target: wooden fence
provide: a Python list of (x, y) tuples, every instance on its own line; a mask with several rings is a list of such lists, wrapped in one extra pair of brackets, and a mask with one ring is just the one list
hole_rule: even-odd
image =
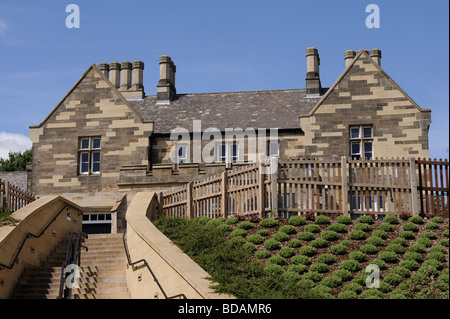
[(200, 216), (207, 216), (213, 218), (237, 215), (251, 215), (283, 217), (314, 212), (316, 214), (334, 214), (341, 213), (346, 215), (373, 214), (383, 215), (407, 213), (414, 215), (433, 216), (439, 215), (448, 217), (449, 188), (448, 179), (448, 161), (412, 159), (391, 159), (351, 160), (344, 157), (340, 159), (323, 160), (317, 159), (299, 159), (278, 161), (274, 159), (269, 162), (252, 164), (242, 169), (227, 171), (218, 176), (214, 176), (161, 192), (160, 197), (162, 215), (194, 218)]
[(15, 211), (25, 206), (36, 199), (34, 195), (28, 193), (12, 185), (7, 181), (0, 180), (0, 209), (10, 209), (11, 211)]

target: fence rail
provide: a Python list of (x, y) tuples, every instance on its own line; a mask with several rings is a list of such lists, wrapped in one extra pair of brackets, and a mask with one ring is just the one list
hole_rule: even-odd
[(351, 160), (343, 157), (339, 159), (299, 159), (278, 161), (274, 158), (269, 162), (251, 164), (244, 168), (224, 172), (220, 175), (207, 178), (161, 192), (162, 214), (166, 216), (175, 216), (193, 218), (200, 216), (207, 216), (211, 218), (226, 217), (233, 215), (257, 215), (264, 217), (269, 215), (282, 217), (313, 212), (317, 214), (376, 214), (383, 215), (407, 213), (425, 216), (448, 216), (449, 188), (449, 181), (448, 161), (426, 159), (389, 159)]
[(0, 209), (8, 209), (14, 212), (27, 205), (36, 199), (35, 196), (12, 185), (8, 181), (4, 181), (0, 180)]

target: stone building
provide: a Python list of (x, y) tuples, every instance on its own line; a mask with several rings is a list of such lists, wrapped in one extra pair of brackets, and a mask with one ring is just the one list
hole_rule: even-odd
[[(431, 111), (420, 107), (381, 69), (381, 50), (345, 51), (343, 65), (344, 71), (330, 88), (322, 87), (319, 70), (320, 60), (317, 49), (309, 47), (306, 51), (307, 72), (305, 88), (282, 90), (190, 94), (178, 93), (175, 82), (176, 66), (169, 56), (160, 56), (160, 76), (155, 96), (145, 96), (143, 82), (144, 63), (140, 61), (92, 64), (41, 123), (30, 127), (30, 137), (33, 143), (33, 155), (31, 191), (37, 194), (116, 192), (120, 194), (145, 189), (158, 189), (181, 184), (210, 175), (220, 173), (231, 166), (242, 165), (269, 156), (284, 158), (307, 157), (339, 157), (344, 156), (356, 158), (407, 157), (428, 157), (428, 131), (431, 120)], [(178, 141), (179, 136), (173, 132), (182, 132), (189, 139)], [(206, 148), (209, 156), (207, 161), (200, 153)], [(236, 134), (227, 136), (227, 128)]]

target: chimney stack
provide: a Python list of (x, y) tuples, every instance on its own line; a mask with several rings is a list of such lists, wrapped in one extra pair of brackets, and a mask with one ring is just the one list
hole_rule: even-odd
[(321, 86), (319, 71), (320, 60), (318, 51), (315, 47), (311, 47), (306, 50), (307, 65), (306, 84), (306, 97), (316, 97), (320, 96)]
[(176, 94), (175, 81), (176, 66), (168, 55), (164, 55), (159, 58), (160, 70), (160, 79), (157, 85), (157, 103), (165, 103), (169, 104), (174, 99)]
[(100, 62), (98, 66), (99, 70), (104, 74), (106, 78), (108, 78), (109, 70), (109, 65), (107, 63), (103, 62), (101, 64)]
[(125, 92), (131, 87), (131, 69), (132, 65), (129, 61), (125, 61), (121, 63), (121, 85), (118, 91)]
[(377, 49), (373, 49), (371, 50), (370, 51), (370, 56), (380, 67), (381, 65), (381, 50)]
[(355, 57), (356, 56), (356, 52), (353, 50), (348, 50), (346, 51), (345, 52), (345, 56), (346, 68), (348, 67)]
[(109, 79), (112, 84), (117, 88), (121, 87), (120, 86), (120, 70), (121, 64), (117, 62), (111, 62), (109, 68), (110, 66), (110, 75)]

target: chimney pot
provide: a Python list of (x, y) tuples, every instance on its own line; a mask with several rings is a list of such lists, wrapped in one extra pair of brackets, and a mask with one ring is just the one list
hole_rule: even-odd
[(160, 71), (160, 79), (157, 86), (157, 100), (161, 103), (170, 103), (170, 101), (174, 99), (176, 92), (175, 83), (175, 79), (176, 67), (170, 57), (165, 55), (159, 57)]
[(131, 85), (131, 72), (132, 64), (128, 61), (123, 61), (121, 65), (121, 82), (120, 91), (127, 91), (128, 89)]
[(117, 62), (113, 62), (109, 64), (110, 70), (110, 80), (113, 85), (117, 88), (121, 87), (120, 86), (120, 72), (121, 64)]
[(345, 54), (344, 57), (345, 55), (346, 68), (347, 68), (355, 57), (356, 56), (356, 52), (353, 50), (347, 50), (346, 52), (345, 50)]
[(101, 63), (99, 63), (98, 67), (100, 71), (104, 74), (106, 78), (108, 78), (109, 70), (109, 65), (107, 63), (103, 62)]
[(143, 91), (143, 76), (144, 64), (142, 61), (138, 60), (133, 62), (132, 66), (133, 70), (133, 84), (132, 86), (135, 91)]
[(307, 65), (306, 84), (306, 93), (307, 97), (315, 97), (320, 96), (321, 86), (319, 70), (320, 60), (317, 48), (311, 47), (306, 50)]
[(374, 49), (370, 50), (370, 56), (377, 64), (381, 66), (381, 59), (382, 55), (381, 54), (381, 50), (379, 49)]

